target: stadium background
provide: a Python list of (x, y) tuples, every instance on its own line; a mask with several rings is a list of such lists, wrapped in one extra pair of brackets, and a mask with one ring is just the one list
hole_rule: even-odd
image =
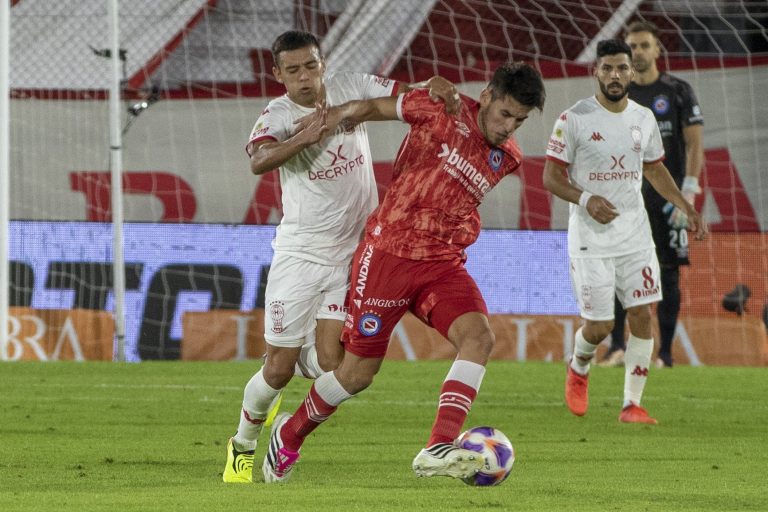
[[(121, 46), (124, 50), (124, 155), (127, 354), (129, 359), (224, 359), (260, 356), (260, 300), (271, 251), (269, 244), (280, 207), (276, 173), (254, 178), (248, 171), (244, 143), (253, 123), (270, 98), (283, 92), (271, 75), (270, 45), (275, 36), (290, 28), (308, 29), (321, 35), (330, 68), (371, 72), (410, 82), (438, 73), (456, 82), (462, 92), (476, 96), (497, 64), (511, 58), (535, 62), (545, 75), (548, 99), (544, 114), (531, 117), (517, 135), (527, 159), (520, 174), (504, 180), (480, 209), (486, 230), (470, 255), (470, 267), (489, 301), (499, 339), (497, 358), (558, 360), (567, 353), (577, 314), (567, 275), (565, 244), (566, 204), (551, 200), (541, 185), (544, 146), (556, 115), (594, 89), (589, 67), (593, 39), (619, 35), (625, 22), (645, 18), (660, 25), (665, 52), (662, 65), (693, 84), (704, 112), (706, 162), (698, 204), (714, 233), (707, 242), (692, 244), (693, 267), (685, 272), (679, 360), (695, 363), (764, 365), (768, 354), (763, 307), (768, 300), (768, 182), (761, 171), (768, 157), (767, 104), (760, 99), (768, 81), (767, 9), (764, 2), (630, 1), (559, 2), (429, 1), (142, 1), (120, 2)], [(75, 1), (12, 0), (10, 76), (11, 88), (11, 338), (0, 354), (0, 359), (112, 359), (111, 226), (107, 92), (110, 61), (99, 54), (109, 45), (105, 6)], [(408, 318), (398, 330), (390, 357), (411, 358), (451, 357), (435, 335)], [(389, 180), (392, 159), (406, 130), (400, 123), (370, 123), (372, 154), (382, 193)], [(752, 290), (743, 315), (723, 310), (721, 298), (739, 283)]]

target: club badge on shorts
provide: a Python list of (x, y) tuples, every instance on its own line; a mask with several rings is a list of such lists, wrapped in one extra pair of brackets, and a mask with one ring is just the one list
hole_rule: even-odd
[(273, 324), (271, 329), (274, 334), (281, 334), (284, 329), (282, 322), (285, 314), (284, 305), (283, 301), (272, 301), (269, 305), (269, 311), (271, 319)]
[(372, 336), (377, 334), (381, 329), (382, 322), (379, 316), (370, 312), (368, 312), (362, 315), (358, 323), (358, 329), (361, 334), (365, 336)]

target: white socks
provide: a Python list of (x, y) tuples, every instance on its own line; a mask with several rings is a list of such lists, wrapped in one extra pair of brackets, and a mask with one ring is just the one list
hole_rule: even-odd
[(233, 439), (238, 449), (245, 450), (254, 450), (264, 421), (274, 400), (280, 392), (267, 384), (263, 376), (263, 371), (259, 370), (249, 381), (246, 386), (244, 392), (243, 407), (240, 416), (240, 420), (237, 432)]
[(643, 339), (630, 335), (626, 346), (625, 357), (625, 374), (624, 397), (623, 407), (627, 407), (631, 402), (639, 406), (641, 400), (647, 377), (653, 350), (654, 339)]
[(484, 376), (486, 369), (483, 365), (465, 360), (460, 360), (456, 359), (453, 363), (444, 381), (454, 380), (462, 383), (472, 388), (478, 392)]
[(318, 395), (330, 406), (335, 407), (353, 396), (353, 395), (347, 392), (340, 383), (333, 372), (328, 372), (318, 377), (314, 384), (314, 388)]
[[(572, 356), (570, 366), (575, 372), (581, 375), (586, 375), (589, 371), (591, 359), (594, 357), (598, 345), (589, 343), (584, 337), (582, 331), (584, 327), (580, 327), (575, 334), (575, 341), (573, 357)], [(582, 362), (579, 357), (587, 359), (586, 363)]]

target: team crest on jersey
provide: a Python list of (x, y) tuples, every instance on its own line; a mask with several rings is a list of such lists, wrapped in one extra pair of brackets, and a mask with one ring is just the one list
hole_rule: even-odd
[(632, 150), (639, 153), (643, 147), (641, 145), (642, 141), (642, 132), (639, 126), (630, 126), (631, 135), (633, 143)]
[(369, 312), (362, 315), (358, 323), (358, 329), (361, 334), (368, 337), (376, 335), (381, 329), (382, 322), (380, 317), (377, 315)]
[(653, 111), (658, 115), (663, 115), (668, 112), (670, 107), (670, 103), (668, 97), (664, 95), (660, 95), (655, 98), (652, 105)]
[(490, 151), (489, 158), (489, 164), (494, 172), (497, 172), (500, 168), (503, 162), (504, 154), (502, 150), (495, 148)]

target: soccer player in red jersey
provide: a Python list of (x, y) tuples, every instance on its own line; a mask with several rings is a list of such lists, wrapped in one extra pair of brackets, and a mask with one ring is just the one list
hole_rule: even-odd
[(406, 311), (410, 311), (450, 340), (458, 354), (441, 388), (436, 418), (427, 445), (414, 459), (413, 468), (418, 476), (447, 476), (462, 478), (475, 474), (483, 463), (479, 454), (453, 446), (480, 386), (495, 339), (488, 320), (486, 304), (477, 286), (464, 267), (465, 249), (477, 239), (480, 231), (480, 217), (477, 208), (488, 192), (505, 176), (518, 169), (523, 156), (512, 136), (534, 108), (541, 110), (546, 96), (540, 74), (528, 64), (516, 63), (500, 66), (478, 100), (462, 97), (458, 115), (447, 115), (443, 104), (432, 100), (427, 91), (417, 90), (392, 98), (353, 101), (327, 110), (328, 129), (341, 122), (353, 124), (370, 120), (402, 120), (411, 126), (395, 160), (393, 181), (381, 205), (368, 218), (364, 236), (353, 258), (350, 289), (347, 299), (349, 309), (342, 337), (346, 348), (340, 367), (318, 378), (293, 416), (282, 414), (275, 421), (263, 469), (266, 482), (285, 482), (299, 456), (300, 447), (307, 436), (336, 410), (337, 406), (369, 386), (383, 361), (392, 331)]

